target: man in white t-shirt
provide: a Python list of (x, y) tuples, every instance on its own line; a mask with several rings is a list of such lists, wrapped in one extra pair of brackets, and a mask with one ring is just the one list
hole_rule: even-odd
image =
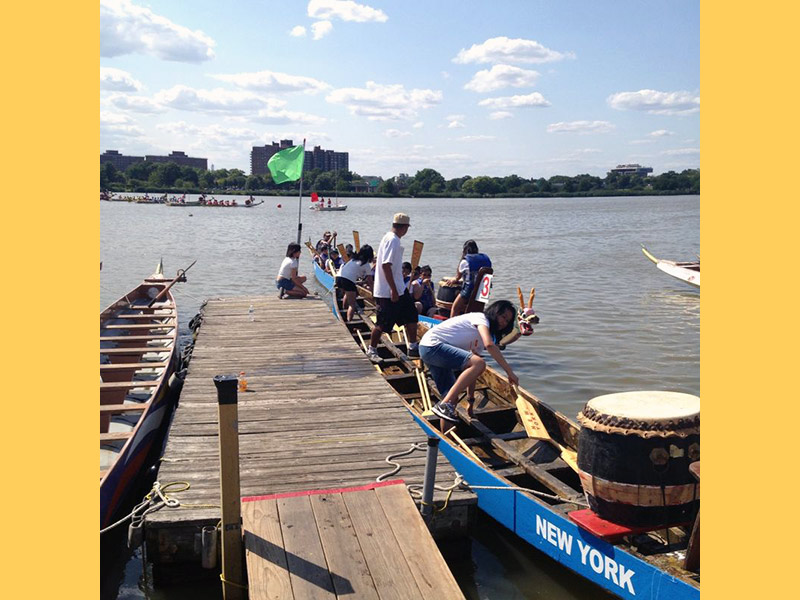
[(410, 217), (403, 213), (396, 213), (393, 219), (392, 230), (386, 233), (379, 245), (376, 257), (376, 266), (373, 293), (377, 306), (376, 326), (371, 335), (367, 355), (370, 360), (375, 363), (382, 361), (377, 352), (377, 346), (383, 331), (391, 331), (395, 324), (404, 326), (409, 344), (407, 351), (409, 357), (419, 357), (418, 343), (416, 343), (418, 314), (412, 298), (405, 285), (402, 270), (403, 248), (399, 241), (408, 231), (410, 224)]

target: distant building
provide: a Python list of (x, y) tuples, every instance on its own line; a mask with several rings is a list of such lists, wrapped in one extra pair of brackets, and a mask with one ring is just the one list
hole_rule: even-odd
[(267, 163), (272, 156), (279, 151), (293, 146), (292, 140), (281, 140), (280, 143), (273, 142), (269, 145), (253, 147), (251, 151), (251, 175), (262, 175), (268, 173)]
[[(315, 146), (312, 150), (305, 150), (303, 170), (307, 171), (315, 169), (326, 171), (349, 170), (349, 153), (323, 149), (319, 146)], [(273, 142), (269, 145), (253, 147), (251, 153), (251, 175), (267, 174), (268, 170), (267, 163), (272, 156), (279, 151), (293, 146), (293, 140), (281, 140), (280, 143)]]
[(148, 155), (145, 156), (145, 162), (164, 163), (172, 162), (181, 166), (187, 166), (204, 170), (208, 170), (206, 158), (196, 158), (187, 156), (183, 151), (173, 151), (168, 156)]
[(141, 162), (145, 160), (144, 156), (128, 156), (120, 154), (120, 152), (116, 150), (107, 150), (102, 154), (100, 156), (100, 164), (110, 163), (117, 169), (121, 171), (126, 170), (128, 166), (137, 162)]
[(379, 176), (372, 176), (366, 175), (362, 177), (363, 181), (365, 182), (368, 188), (368, 192), (372, 193), (377, 191), (378, 188), (383, 181), (383, 178)]
[(649, 167), (643, 167), (638, 164), (622, 164), (609, 171), (609, 174), (622, 175), (636, 175), (644, 177), (653, 172), (653, 168)]
[(207, 158), (195, 158), (187, 156), (184, 152), (174, 151), (168, 156), (149, 155), (143, 156), (129, 156), (120, 154), (118, 150), (106, 150), (100, 157), (100, 164), (111, 162), (118, 169), (124, 171), (129, 166), (135, 163), (140, 162), (165, 163), (172, 162), (182, 166), (189, 166), (203, 170), (207, 170)]

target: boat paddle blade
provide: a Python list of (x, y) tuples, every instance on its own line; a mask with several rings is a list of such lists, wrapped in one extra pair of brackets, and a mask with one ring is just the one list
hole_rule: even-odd
[(342, 245), (340, 242), (337, 246), (338, 252), (339, 250), (340, 257), (344, 263), (348, 262), (349, 260), (347, 256), (346, 248), (343, 243)]
[(413, 244), (413, 249), (412, 253), (411, 260), (412, 269), (416, 269), (419, 264), (424, 244), (422, 241), (415, 240)]
[(528, 437), (543, 440), (552, 440), (534, 407), (524, 398), (517, 393), (516, 405), (524, 427)]
[(358, 252), (360, 251), (360, 243), (359, 232), (355, 230), (353, 230), (353, 234), (354, 246), (355, 251)]

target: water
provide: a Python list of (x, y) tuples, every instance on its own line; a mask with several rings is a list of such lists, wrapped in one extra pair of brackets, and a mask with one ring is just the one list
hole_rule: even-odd
[[(340, 243), (352, 242), (352, 229), (359, 230), (361, 243), (376, 246), (397, 211), (411, 216), (411, 227), (403, 242), (409, 259), (414, 239), (425, 242), (421, 263), (432, 265), (434, 281), (455, 275), (463, 242), (472, 237), (491, 258), (495, 271), (492, 299), (508, 298), (517, 304), (517, 285), (527, 300), (531, 286), (537, 288), (534, 306), (541, 320), (534, 335), (511, 346), (504, 353), (525, 388), (573, 419), (588, 399), (606, 393), (645, 389), (660, 389), (699, 394), (699, 354), (700, 292), (658, 270), (640, 253), (641, 242), (660, 258), (690, 260), (700, 253), (699, 238), (700, 201), (698, 196), (669, 197), (514, 199), (346, 199), (347, 212), (309, 212), (307, 198), (302, 209), (303, 238), (316, 242), (325, 229), (338, 231)], [(162, 256), (167, 277), (198, 259), (187, 275), (188, 282), (174, 286), (183, 331), (205, 298), (276, 293), (273, 281), (288, 244), (297, 238), (298, 198), (275, 197), (250, 210), (101, 202), (101, 309), (148, 276)], [(595, 587), (590, 593), (563, 569), (564, 577), (552, 575), (555, 563), (545, 563), (528, 547), (515, 553), (524, 566), (513, 578), (490, 565), (502, 558), (502, 533), (490, 522), (482, 526), (480, 535), (495, 542), (472, 541), (472, 568), (454, 568), (471, 598), (588, 598), (600, 593)], [(142, 568), (130, 565), (125, 574), (124, 598), (146, 597), (135, 585)], [(188, 594), (171, 589), (146, 596), (174, 600)], [(302, 255), (299, 272), (314, 280), (308, 257)], [(541, 581), (557, 580), (542, 597)]]

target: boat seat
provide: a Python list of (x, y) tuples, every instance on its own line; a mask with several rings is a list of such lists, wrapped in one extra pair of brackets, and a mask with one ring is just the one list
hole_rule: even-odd
[(144, 411), (149, 407), (149, 403), (145, 402), (141, 403), (117, 404), (100, 405), (100, 414), (111, 414), (131, 412), (140, 412)]
[(131, 363), (109, 364), (100, 364), (100, 371), (134, 371), (147, 368), (163, 368), (168, 366), (169, 362), (142, 362), (140, 363)]
[(100, 339), (101, 342), (106, 341), (112, 342), (127, 341), (140, 341), (163, 340), (167, 340), (174, 339), (175, 336), (171, 334), (162, 334), (158, 335), (153, 335), (135, 336), (123, 335), (101, 336)]
[(106, 382), (100, 383), (100, 391), (121, 390), (139, 387), (155, 387), (162, 383), (158, 380), (151, 380), (149, 381), (139, 381), (117, 382)]
[(128, 324), (106, 325), (102, 325), (101, 329), (116, 330), (123, 329), (121, 330), (138, 329), (153, 329), (174, 328), (177, 326), (173, 323), (154, 323), (152, 324)]
[(172, 312), (161, 314), (162, 313), (154, 314), (118, 314), (111, 318), (115, 319), (159, 319), (172, 318), (176, 317), (176, 313)]
[(170, 346), (152, 346), (150, 347), (113, 348), (100, 348), (100, 354), (119, 355), (138, 355), (150, 353), (159, 353), (170, 352), (173, 348)]
[(100, 444), (107, 442), (112, 441), (126, 440), (132, 436), (133, 432), (131, 431), (125, 431), (123, 432), (101, 433), (100, 436)]

